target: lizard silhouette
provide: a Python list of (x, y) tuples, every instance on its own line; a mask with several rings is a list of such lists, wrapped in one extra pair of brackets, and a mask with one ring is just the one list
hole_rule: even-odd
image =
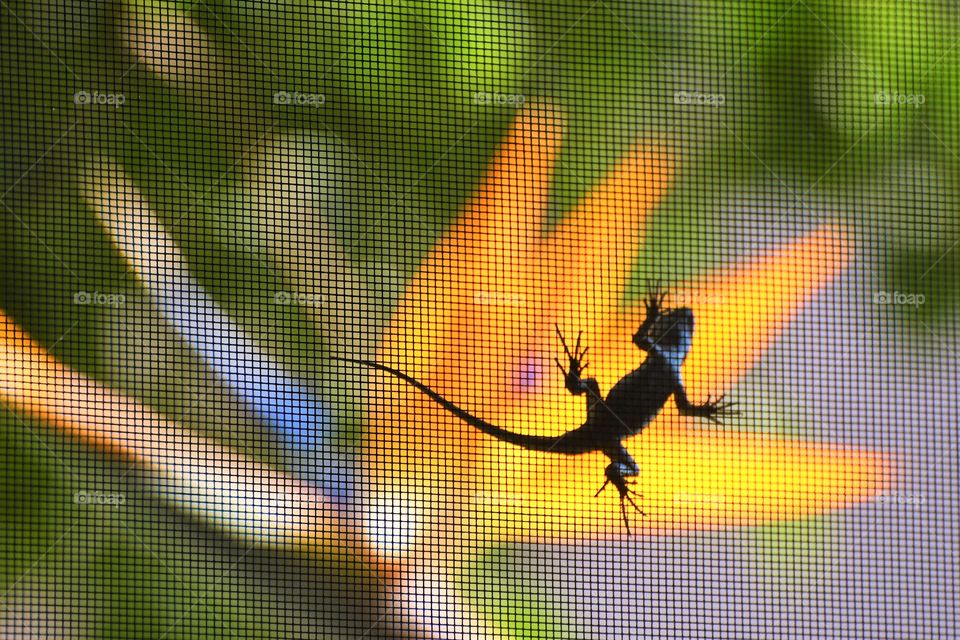
[(647, 354), (645, 362), (619, 380), (604, 398), (595, 379), (581, 377), (588, 364), (583, 360), (589, 348), (581, 348), (581, 331), (572, 352), (557, 325), (556, 329), (569, 363), (566, 370), (557, 358), (556, 364), (564, 375), (566, 390), (575, 395), (586, 395), (587, 418), (581, 426), (556, 436), (540, 436), (515, 433), (492, 424), (467, 412), (426, 385), (401, 371), (370, 360), (336, 357), (330, 359), (362, 365), (388, 373), (417, 388), (453, 415), (482, 432), (500, 440), (529, 450), (569, 455), (602, 451), (611, 461), (605, 470), (605, 482), (594, 496), (598, 496), (610, 483), (619, 491), (621, 511), (627, 533), (631, 534), (624, 501), (628, 502), (642, 515), (646, 515), (634, 502), (627, 478), (639, 475), (639, 467), (623, 445), (623, 440), (637, 434), (654, 419), (672, 396), (681, 415), (700, 417), (719, 424), (721, 417), (734, 414), (731, 403), (724, 402), (724, 396), (698, 404), (690, 403), (681, 378), (681, 367), (691, 347), (694, 328), (693, 310), (685, 307), (669, 310), (663, 308), (664, 294), (655, 286), (645, 299), (646, 317), (633, 337), (633, 343)]

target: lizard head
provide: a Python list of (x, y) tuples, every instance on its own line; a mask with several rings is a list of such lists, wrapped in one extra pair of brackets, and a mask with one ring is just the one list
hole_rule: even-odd
[(659, 348), (661, 352), (679, 368), (691, 347), (694, 328), (694, 318), (692, 310), (686, 307), (682, 307), (670, 311), (658, 317), (649, 331), (648, 336), (649, 340)]

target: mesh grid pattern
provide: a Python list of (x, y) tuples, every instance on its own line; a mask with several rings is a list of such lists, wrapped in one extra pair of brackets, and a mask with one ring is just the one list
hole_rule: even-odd
[(583, 2), (35, 2), (0, 0), (0, 523), (0, 637), (233, 638), (935, 638), (955, 633), (958, 596), (958, 268), (960, 264), (960, 22), (947, 4), (759, 0), (734, 4)]

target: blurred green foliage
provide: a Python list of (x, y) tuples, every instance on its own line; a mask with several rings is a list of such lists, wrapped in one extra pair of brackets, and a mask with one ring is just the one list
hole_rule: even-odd
[(551, 584), (536, 580), (523, 566), (512, 548), (502, 547), (492, 547), (481, 553), (471, 562), (466, 563), (457, 586), (472, 600), (471, 604), (496, 626), (511, 637), (521, 639), (532, 638), (549, 639), (570, 637), (569, 631), (563, 621), (563, 610)]

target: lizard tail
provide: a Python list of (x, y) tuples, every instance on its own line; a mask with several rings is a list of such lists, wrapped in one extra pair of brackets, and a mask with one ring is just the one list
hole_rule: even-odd
[(559, 453), (580, 453), (581, 451), (566, 451), (563, 445), (563, 436), (537, 436), (514, 433), (492, 424), (473, 415), (454, 404), (426, 385), (401, 371), (373, 361), (360, 359), (329, 356), (333, 360), (362, 365), (388, 373), (404, 381), (418, 389), (428, 396), (435, 402), (453, 415), (482, 432), (505, 442), (531, 450)]

